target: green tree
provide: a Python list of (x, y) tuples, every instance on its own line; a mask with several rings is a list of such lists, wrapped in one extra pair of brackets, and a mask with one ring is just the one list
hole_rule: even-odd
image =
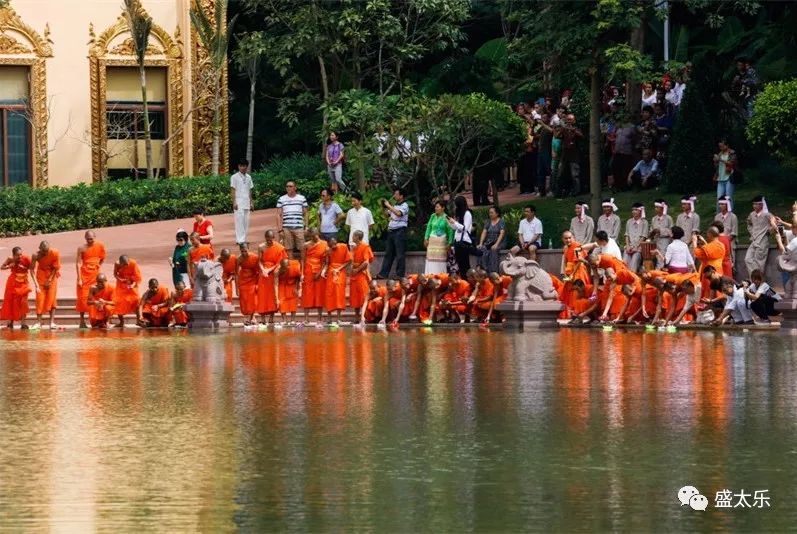
[(139, 70), (142, 98), (144, 135), (145, 149), (146, 175), (148, 179), (153, 179), (153, 167), (151, 133), (149, 120), (146, 81), (145, 57), (149, 42), (149, 38), (153, 23), (152, 19), (144, 10), (140, 0), (125, 0), (124, 7), (124, 13), (134, 48), (136, 60)]
[(747, 136), (751, 142), (764, 146), (779, 158), (788, 162), (793, 165), (797, 154), (797, 78), (786, 81), (775, 82), (766, 85), (764, 89), (757, 97), (754, 104), (753, 114), (747, 125)]
[(227, 62), (227, 54), (229, 42), (237, 15), (233, 17), (227, 23), (227, 0), (215, 0), (212, 18), (204, 10), (198, 0), (195, 0), (195, 4), (190, 10), (191, 22), (200, 42), (209, 54), (213, 102), (212, 143), (211, 173), (218, 176), (220, 168), (220, 145), (222, 129), (222, 114), (223, 104), (226, 93), (221, 84)]
[(716, 135), (707, 112), (699, 81), (692, 80), (686, 90), (680, 106), (670, 146), (665, 178), (666, 187), (670, 192), (685, 194), (706, 190), (711, 187), (714, 170), (711, 157), (716, 148)]
[[(404, 89), (407, 64), (419, 61), (430, 53), (452, 49), (464, 36), (461, 27), (469, 12), (469, 2), (465, 0), (310, 0), (302, 2), (291, 0), (244, 0), (244, 4), (255, 14), (264, 17), (267, 27), (264, 32), (265, 58), (281, 80), (278, 115), (286, 124), (295, 125), (302, 110), (315, 109), (328, 102), (338, 92), (353, 89), (369, 89), (382, 96)], [(323, 127), (326, 132), (326, 114)]]

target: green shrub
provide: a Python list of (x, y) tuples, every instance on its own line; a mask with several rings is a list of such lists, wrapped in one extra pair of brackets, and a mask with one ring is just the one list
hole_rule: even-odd
[[(173, 178), (155, 181), (127, 179), (93, 184), (80, 184), (75, 186), (34, 189), (24, 185), (0, 189), (0, 236), (11, 236), (35, 233), (46, 233), (112, 226), (189, 217), (195, 208), (205, 208), (210, 215), (231, 212), (229, 178), (225, 176), (205, 177)], [(278, 196), (285, 192), (284, 184), (290, 180), (296, 181), (299, 191), (314, 203), (319, 197), (320, 191), (327, 183), (323, 162), (318, 158), (302, 155), (296, 155), (276, 160), (252, 175), (255, 186), (255, 210), (275, 207)]]
[(797, 79), (781, 81), (768, 84), (755, 100), (753, 114), (747, 126), (747, 137), (754, 143), (768, 148), (773, 154), (784, 160), (797, 157)]

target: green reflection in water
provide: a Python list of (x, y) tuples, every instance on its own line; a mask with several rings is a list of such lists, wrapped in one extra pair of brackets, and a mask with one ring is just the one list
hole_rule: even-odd
[[(797, 522), (796, 499), (797, 340), (786, 334), (657, 333), (572, 331), (542, 332), (403, 331), (396, 333), (237, 333), (225, 335), (196, 335), (140, 332), (4, 333), (0, 344), (0, 525), (11, 529), (229, 531), (376, 529), (394, 531), (434, 530), (575, 531), (790, 530)], [(772, 507), (764, 510), (715, 509), (715, 492), (769, 489)], [(680, 507), (675, 493), (682, 485), (695, 485), (709, 498), (709, 509), (703, 513)]]

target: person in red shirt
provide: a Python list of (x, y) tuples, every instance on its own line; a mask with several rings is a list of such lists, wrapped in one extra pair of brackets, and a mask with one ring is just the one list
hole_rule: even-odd
[(202, 244), (212, 246), (212, 240), (214, 235), (213, 224), (210, 220), (205, 217), (205, 209), (197, 209), (194, 213), (194, 217), (195, 221), (193, 225), (193, 232), (199, 234), (199, 239)]

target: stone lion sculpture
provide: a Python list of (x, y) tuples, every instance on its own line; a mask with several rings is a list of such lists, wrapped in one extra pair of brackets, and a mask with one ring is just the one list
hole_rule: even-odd
[(549, 274), (541, 268), (538, 262), (518, 256), (510, 255), (500, 263), (500, 271), (513, 278), (510, 294), (512, 300), (535, 302), (553, 300), (558, 298)]
[(225, 293), (222, 280), (223, 266), (219, 262), (202, 259), (197, 265), (196, 269), (193, 302), (205, 302), (216, 303), (224, 302), (224, 297)]

